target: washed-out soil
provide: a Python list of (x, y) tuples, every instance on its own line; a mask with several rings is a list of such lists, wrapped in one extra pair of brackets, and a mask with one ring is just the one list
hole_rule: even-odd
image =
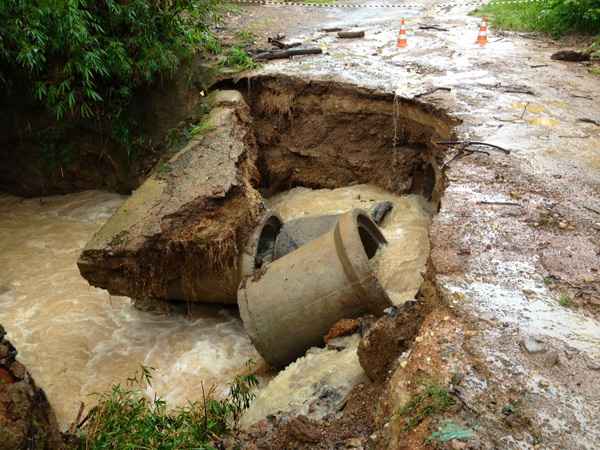
[(363, 383), (354, 387), (347, 397), (345, 405), (339, 417), (327, 417), (319, 421), (309, 420), (306, 416), (269, 418), (260, 422), (239, 437), (245, 449), (276, 450), (286, 449), (291, 450), (298, 450), (344, 448), (359, 448), (366, 443), (375, 429), (375, 420), (376, 410), (373, 400), (379, 397), (383, 391), (384, 383)]

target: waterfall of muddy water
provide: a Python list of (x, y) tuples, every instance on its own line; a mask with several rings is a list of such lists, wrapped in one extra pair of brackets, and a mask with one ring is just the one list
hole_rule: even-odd
[(379, 252), (373, 260), (374, 270), (380, 282), (396, 305), (414, 298), (423, 281), (422, 277), (430, 251), (428, 232), (432, 211), (431, 207), (425, 199), (417, 195), (397, 196), (372, 185), (355, 185), (331, 190), (327, 189), (314, 190), (300, 187), (277, 195), (268, 200), (269, 206), (280, 214), (284, 221), (309, 216), (342, 213), (354, 208), (361, 208), (367, 210), (380, 201), (391, 201), (394, 205), (393, 209), (388, 213), (380, 226), (389, 244)]
[(95, 401), (89, 394), (106, 390), (112, 383), (123, 382), (143, 364), (157, 369), (154, 374), (153, 389), (173, 405), (182, 405), (202, 397), (200, 383), (216, 385), (218, 393), (223, 394), (234, 375), (243, 371), (248, 359), (260, 360), (248, 338), (235, 309), (230, 310), (214, 307), (193, 306), (189, 316), (183, 311), (165, 315), (142, 312), (133, 308), (128, 298), (110, 297), (106, 291), (91, 287), (79, 274), (76, 263), (81, 250), (94, 233), (112, 214), (124, 199), (118, 195), (90, 191), (71, 195), (24, 200), (16, 197), (0, 195), (0, 322), (19, 351), (19, 359), (27, 365), (38, 384), (44, 388), (63, 428), (75, 419), (80, 400), (89, 405)]

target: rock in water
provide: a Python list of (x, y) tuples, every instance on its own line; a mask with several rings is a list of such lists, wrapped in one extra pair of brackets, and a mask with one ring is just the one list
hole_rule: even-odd
[(211, 97), (212, 109), (210, 115), (199, 127), (201, 131), (181, 150), (167, 162), (158, 165), (155, 171), (96, 234), (82, 252), (78, 264), (81, 273), (92, 285), (106, 289), (112, 294), (128, 296), (137, 299), (180, 299), (196, 301), (235, 303), (239, 279), (238, 268), (239, 250), (254, 227), (258, 224), (263, 207), (261, 195), (251, 186), (258, 185), (259, 172), (256, 168), (257, 149), (248, 107), (238, 91), (218, 91)]
[(58, 427), (55, 415), (42, 389), (37, 387), (31, 376), (24, 366), (16, 360), (17, 352), (11, 343), (5, 339), (5, 331), (0, 324), (0, 450), (28, 449), (33, 450), (59, 450), (65, 448)]

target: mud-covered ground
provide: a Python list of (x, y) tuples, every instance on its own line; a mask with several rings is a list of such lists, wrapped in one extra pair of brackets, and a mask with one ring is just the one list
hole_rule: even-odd
[[(438, 445), (453, 448), (496, 448), (593, 449), (600, 437), (600, 395), (596, 387), (600, 368), (600, 104), (598, 97), (600, 81), (585, 65), (550, 60), (550, 56), (561, 44), (539, 36), (490, 30), (488, 46), (475, 46), (479, 20), (468, 15), (472, 6), (437, 6), (435, 1), (424, 1), (421, 8), (335, 8), (243, 6), (228, 18), (229, 31), (243, 29), (256, 33), (258, 46), (266, 46), (264, 38), (278, 33), (321, 47), (325, 54), (269, 63), (259, 70), (264, 74), (286, 74), (304, 78), (347, 82), (435, 105), (462, 121), (456, 130), (460, 140), (484, 141), (509, 149), (512, 153), (464, 154), (452, 160), (459, 147), (450, 148), (445, 169), (446, 185), (439, 212), (434, 218), (430, 235), (432, 247), (429, 299), (434, 301), (433, 312), (427, 316), (409, 354), (403, 356), (378, 398), (372, 402), (373, 416), (363, 415), (366, 425), (357, 431), (358, 440), (328, 432), (331, 424), (325, 423), (320, 433), (303, 423), (267, 426), (253, 440), (259, 448), (276, 438), (288, 448), (314, 448), (314, 438), (319, 435), (326, 448), (355, 448), (366, 445), (367, 439), (378, 448), (425, 448)], [(417, 392), (422, 379), (436, 379), (454, 398), (453, 406), (408, 431), (399, 409)], [(463, 441), (426, 439), (449, 422), (473, 433)], [(365, 39), (342, 40), (319, 29), (336, 26), (366, 31)], [(395, 45), (401, 16), (407, 18), (408, 48), (398, 50)], [(356, 399), (367, 386), (355, 389)]]

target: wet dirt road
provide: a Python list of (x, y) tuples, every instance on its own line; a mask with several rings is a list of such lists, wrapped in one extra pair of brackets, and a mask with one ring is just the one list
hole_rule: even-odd
[[(325, 54), (269, 63), (260, 72), (281, 73), (300, 77), (345, 82), (388, 92), (445, 109), (463, 122), (457, 129), (458, 139), (484, 141), (511, 149), (511, 154), (470, 155), (452, 162), (446, 169), (447, 185), (438, 215), (434, 218), (431, 232), (434, 281), (440, 291), (440, 307), (452, 314), (445, 327), (432, 319), (423, 329), (409, 358), (393, 379), (400, 380), (392, 397), (402, 398), (414, 373), (424, 372), (449, 381), (455, 374), (461, 379), (457, 388), (465, 407), (456, 420), (473, 427), (484, 448), (596, 448), (600, 433), (600, 395), (596, 389), (600, 366), (600, 170), (600, 78), (589, 73), (584, 65), (552, 61), (549, 56), (561, 47), (542, 37), (490, 30), (488, 46), (475, 46), (479, 19), (468, 15), (473, 6), (436, 6), (436, 2), (425, 2), (422, 7), (373, 9), (243, 6), (244, 14), (230, 17), (230, 26), (254, 31), (260, 38), (283, 31), (289, 38), (320, 46)], [(332, 26), (365, 30), (365, 39), (345, 40), (317, 30)], [(395, 45), (401, 16), (407, 18), (408, 48), (398, 50)], [(401, 428), (392, 424), (389, 448), (403, 448)], [(518, 404), (518, 419), (505, 412)], [(420, 29), (432, 25), (448, 31)]]

